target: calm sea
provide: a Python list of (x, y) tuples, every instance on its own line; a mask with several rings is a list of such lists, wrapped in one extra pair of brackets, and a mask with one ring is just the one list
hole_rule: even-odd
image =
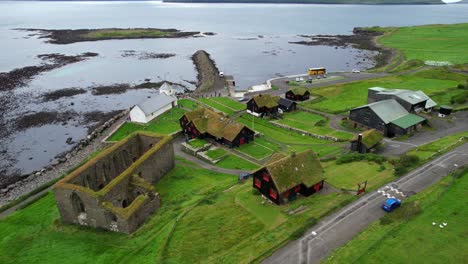
[[(360, 26), (403, 26), (424, 24), (468, 22), (468, 5), (414, 6), (294, 5), (250, 4), (166, 4), (159, 2), (0, 2), (0, 72), (41, 63), (36, 55), (51, 53), (77, 54), (84, 52), (98, 52), (100, 56), (86, 61), (70, 65), (38, 76), (25, 87), (15, 90), (13, 98), (18, 104), (3, 116), (12, 120), (28, 112), (41, 111), (75, 111), (81, 114), (92, 111), (108, 111), (127, 108), (144, 99), (155, 91), (147, 90), (133, 91), (118, 95), (94, 96), (88, 93), (52, 102), (44, 102), (41, 97), (44, 92), (71, 87), (81, 87), (87, 89), (92, 86), (119, 83), (141, 83), (145, 78), (154, 81), (168, 80), (193, 87), (190, 81), (196, 81), (196, 74), (190, 57), (196, 50), (203, 49), (209, 52), (219, 68), (227, 74), (233, 74), (240, 89), (261, 83), (273, 76), (299, 73), (312, 66), (324, 66), (333, 71), (344, 71), (356, 68), (364, 69), (372, 66), (372, 62), (364, 60), (366, 53), (353, 49), (338, 49), (320, 46), (311, 47), (289, 44), (290, 41), (303, 40), (299, 35), (332, 34), (351, 34), (353, 28)], [(70, 136), (77, 140), (86, 135), (86, 124), (78, 120), (65, 125), (49, 125), (20, 132), (15, 132), (8, 137), (0, 140), (0, 166), (20, 169), (24, 172), (35, 170), (49, 163), (55, 155), (70, 148), (64, 141)], [(213, 32), (217, 35), (203, 38), (171, 39), (122, 40), (77, 43), (66, 45), (48, 44), (27, 32), (13, 30), (18, 28), (69, 29), (110, 27), (123, 28), (142, 27), (173, 28), (190, 31)], [(138, 52), (174, 53), (177, 56), (167, 59), (142, 60), (121, 56), (124, 50), (134, 50)]]

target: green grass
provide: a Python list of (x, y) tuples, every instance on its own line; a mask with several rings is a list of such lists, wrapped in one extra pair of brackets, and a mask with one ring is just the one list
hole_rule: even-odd
[(305, 107), (331, 113), (342, 113), (359, 106), (367, 104), (367, 94), (368, 88), (378, 86), (388, 88), (395, 88), (413, 90), (420, 90), (429, 95), (442, 92), (456, 87), (460, 82), (465, 80), (468, 76), (461, 74), (451, 73), (444, 69), (434, 68), (407, 75), (390, 76), (386, 77), (348, 83), (314, 89), (313, 93), (322, 97), (320, 100), (312, 100), (301, 105)]
[(216, 164), (216, 166), (227, 169), (233, 169), (249, 171), (257, 169), (261, 166), (255, 164), (233, 154), (229, 154), (222, 160)]
[(241, 114), (237, 120), (242, 123), (250, 127), (250, 128), (263, 134), (265, 138), (274, 141), (278, 141), (287, 144), (315, 144), (330, 143), (329, 141), (323, 140), (318, 139), (302, 135), (296, 132), (283, 129), (277, 127), (273, 125), (267, 121), (263, 119), (254, 117), (254, 116), (246, 114)]
[(80, 36), (87, 39), (92, 39), (113, 38), (117, 39), (124, 38), (132, 38), (153, 37), (167, 37), (175, 35), (171, 32), (164, 32), (159, 30), (153, 29), (100, 29), (84, 34)]
[(258, 138), (255, 138), (255, 140), (246, 144), (241, 145), (237, 150), (245, 154), (258, 160), (264, 159), (265, 158), (271, 155), (276, 152), (281, 150), (281, 148), (276, 144), (269, 141), (262, 137)]
[[(441, 182), (410, 198), (402, 203), (402, 209), (411, 201), (415, 201), (423, 212), (405, 221), (404, 219), (386, 225), (382, 225), (379, 220), (375, 222), (346, 244), (332, 253), (324, 263), (381, 263), (391, 259), (393, 263), (464, 263), (468, 257), (468, 248), (467, 237), (468, 227), (466, 223), (468, 212), (465, 199), (468, 188), (468, 174), (465, 170), (464, 176), (458, 179), (447, 177), (443, 178)], [(442, 222), (448, 222), (447, 228), (442, 229), (437, 226)], [(436, 226), (432, 226), (432, 222), (438, 222)]]
[(453, 24), (451, 25), (430, 25), (411, 27), (404, 27), (396, 29), (390, 33), (379, 38), (379, 42), (384, 45), (390, 47), (395, 48), (402, 51), (408, 60), (415, 59), (425, 61), (429, 60), (434, 61), (446, 61), (455, 64), (468, 63), (468, 54), (466, 51), (468, 48), (468, 38), (465, 37), (468, 30), (468, 24)]
[[(237, 185), (237, 177), (206, 170), (189, 161), (178, 158), (176, 168), (154, 186), (161, 196), (161, 207), (134, 233), (129, 235), (70, 225), (61, 224), (53, 195), (50, 193), (33, 204), (0, 221), (0, 263), (59, 263), (66, 259), (70, 263), (235, 263), (249, 263), (256, 260), (261, 256), (265, 256), (291, 238), (291, 234), (307, 225), (311, 218), (318, 219), (335, 209), (351, 201), (354, 197), (343, 193), (317, 194), (307, 198), (302, 198), (284, 206), (278, 206), (265, 203), (261, 196), (252, 194), (251, 181)], [(303, 206), (303, 212), (290, 216), (286, 211)]]
[[(415, 148), (407, 153), (409, 155), (414, 155), (418, 156), (421, 162), (427, 161), (428, 159), (433, 157), (437, 155), (441, 155), (449, 150), (454, 148), (467, 142), (468, 138), (468, 132), (461, 132), (448, 136), (447, 136), (435, 141)], [(464, 140), (460, 140), (463, 136)]]
[(124, 124), (106, 140), (110, 141), (119, 141), (123, 139), (132, 133), (136, 131), (148, 131), (160, 134), (171, 134), (180, 130), (179, 118), (185, 113), (185, 110), (178, 108), (172, 108), (172, 109), (159, 116), (154, 119), (149, 123), (144, 125), (142, 124), (132, 123), (128, 122)]
[(452, 105), (451, 98), (455, 96), (459, 96), (465, 93), (467, 93), (467, 90), (459, 89), (451, 89), (444, 92), (433, 95), (431, 98), (438, 103), (439, 107), (441, 105), (447, 105), (452, 106), (456, 108), (461, 106), (468, 105), (468, 103), (464, 102), (466, 103), (460, 105), (456, 103)]
[(225, 149), (221, 148), (217, 148), (213, 150), (210, 150), (206, 151), (206, 155), (212, 159), (215, 160), (219, 159), (227, 155), (227, 151)]
[(180, 107), (192, 110), (195, 110), (199, 105), (198, 103), (190, 99), (179, 99), (177, 102), (177, 103)]
[(337, 188), (353, 189), (357, 189), (357, 183), (361, 183), (368, 180), (367, 190), (373, 190), (391, 181), (397, 179), (393, 174), (393, 166), (387, 162), (383, 164), (386, 169), (380, 171), (379, 167), (381, 166), (373, 162), (361, 161), (341, 164), (337, 165), (335, 161), (322, 162), (325, 172), (326, 181)]
[(209, 143), (209, 142), (203, 139), (195, 138), (197, 139), (193, 139), (188, 142), (188, 144), (189, 144), (194, 147), (196, 148), (200, 148), (204, 146), (204, 145)]
[(226, 114), (230, 116), (234, 114), (235, 111), (232, 109), (228, 107), (213, 100), (211, 99), (213, 98), (198, 98), (199, 101), (213, 108), (225, 113)]
[(215, 98), (211, 98), (211, 100), (228, 107), (232, 109), (237, 111), (241, 111), (246, 109), (246, 104), (241, 103), (233, 100), (229, 98), (223, 97), (213, 97)]
[(286, 113), (281, 120), (277, 121), (278, 123), (309, 132), (320, 135), (329, 136), (337, 138), (341, 140), (350, 140), (353, 136), (353, 134), (342, 131), (338, 131), (333, 129), (328, 125), (328, 121), (325, 117), (315, 114), (307, 112), (299, 111), (294, 111), (296, 112)]

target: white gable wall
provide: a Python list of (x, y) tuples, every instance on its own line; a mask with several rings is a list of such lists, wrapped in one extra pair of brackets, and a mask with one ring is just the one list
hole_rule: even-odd
[[(143, 123), (147, 123), (149, 122), (158, 116), (169, 110), (173, 107), (171, 103), (162, 107), (156, 111), (148, 115), (145, 115), (143, 111), (137, 106), (134, 107), (130, 112), (130, 120), (133, 122)], [(174, 106), (178, 105), (177, 104), (177, 101), (173, 101)]]

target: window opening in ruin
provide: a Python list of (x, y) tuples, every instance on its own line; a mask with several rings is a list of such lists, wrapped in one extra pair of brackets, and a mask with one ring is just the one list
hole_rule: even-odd
[(85, 207), (82, 200), (81, 199), (76, 193), (73, 193), (71, 196), (71, 201), (74, 212), (78, 215), (78, 214), (86, 212), (85, 211)]

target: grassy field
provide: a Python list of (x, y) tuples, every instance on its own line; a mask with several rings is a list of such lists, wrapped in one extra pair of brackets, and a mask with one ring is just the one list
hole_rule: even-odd
[(215, 109), (225, 113), (226, 114), (230, 116), (234, 114), (235, 112), (235, 110), (229, 107), (217, 102), (212, 99), (214, 98), (198, 98), (197, 100)]
[(119, 141), (136, 131), (148, 131), (157, 133), (162, 134), (171, 134), (180, 130), (179, 118), (185, 113), (185, 110), (178, 108), (173, 108), (168, 111), (154, 119), (148, 124), (140, 124), (128, 122), (124, 124), (115, 132), (108, 138), (108, 141)]
[(453, 64), (459, 64), (468, 63), (468, 54), (466, 51), (468, 48), (468, 38), (465, 37), (468, 30), (468, 24), (456, 24), (452, 25), (430, 25), (411, 27), (404, 27), (396, 29), (390, 33), (379, 38), (379, 43), (389, 47), (395, 48), (402, 51), (407, 60), (415, 59), (425, 61), (440, 61), (449, 62)]
[(177, 102), (180, 107), (185, 108), (191, 110), (193, 110), (196, 109), (199, 105), (200, 104), (192, 100), (188, 99), (179, 99)]
[(286, 113), (281, 120), (277, 121), (278, 123), (309, 132), (316, 134), (334, 137), (343, 140), (349, 140), (354, 136), (350, 133), (335, 130), (329, 127), (328, 121), (325, 117), (315, 114), (307, 112), (301, 111), (294, 111), (296, 112)]
[(227, 169), (234, 169), (248, 171), (254, 170), (259, 168), (260, 166), (256, 164), (255, 164), (233, 154), (230, 154), (226, 156), (226, 157), (216, 164), (216, 166)]
[[(237, 184), (237, 176), (218, 173), (202, 169), (195, 164), (179, 158), (175, 169), (154, 186), (161, 196), (162, 205), (141, 228), (131, 235), (110, 232), (71, 225), (61, 224), (52, 193), (33, 204), (0, 221), (0, 263), (58, 263), (66, 259), (68, 263), (229, 263), (249, 263), (269, 253), (283, 242), (292, 238), (292, 234), (302, 231), (305, 226), (309, 226), (329, 212), (353, 200), (354, 196), (339, 193), (317, 194), (307, 198), (301, 198), (288, 205), (281, 207), (264, 202), (261, 196), (252, 194), (251, 179), (243, 184)], [(301, 212), (291, 215), (286, 212), (301, 206), (305, 209)]]
[(368, 180), (367, 190), (372, 190), (382, 186), (386, 183), (396, 179), (393, 173), (393, 166), (388, 163), (384, 163), (382, 169), (381, 166), (373, 162), (363, 161), (347, 163), (337, 165), (335, 161), (322, 162), (325, 172), (326, 181), (337, 188), (353, 189), (357, 189), (357, 183), (361, 183)]
[(218, 149), (210, 150), (206, 151), (206, 155), (212, 159), (215, 160), (219, 159), (227, 155), (227, 151), (225, 149), (221, 148), (216, 148)]
[[(419, 157), (420, 161), (425, 161), (437, 155), (444, 153), (453, 148), (462, 144), (466, 143), (468, 139), (468, 132), (462, 132), (447, 136), (435, 141), (418, 147), (406, 153), (410, 155), (415, 155)], [(465, 138), (461, 140), (462, 136)]]
[(223, 97), (215, 97), (209, 99), (237, 111), (241, 111), (246, 109), (246, 104), (235, 101), (229, 98)]
[(198, 148), (205, 146), (203, 145), (210, 143), (206, 140), (197, 138), (196, 139), (192, 139), (187, 143), (196, 148)]
[(406, 75), (399, 75), (354, 82), (325, 87), (314, 89), (313, 93), (321, 96), (322, 100), (313, 100), (302, 104), (302, 106), (326, 112), (335, 113), (341, 113), (362, 105), (367, 104), (367, 92), (368, 88), (378, 86), (388, 88), (395, 88), (413, 90), (420, 90), (429, 95), (442, 92), (456, 87), (460, 82), (464, 82), (467, 77), (467, 75), (448, 72), (448, 71), (442, 68), (434, 68)]
[[(468, 210), (465, 199), (468, 188), (468, 174), (466, 170), (462, 178), (445, 177), (437, 184), (403, 202), (400, 210), (412, 200), (421, 207), (421, 213), (409, 219), (398, 219), (388, 224), (383, 224), (379, 221), (375, 222), (346, 244), (332, 253), (324, 263), (382, 263), (389, 260), (393, 263), (465, 263), (468, 258), (468, 244), (466, 219), (468, 219)], [(442, 229), (438, 226), (443, 222), (448, 222), (447, 228)], [(436, 226), (432, 226), (432, 222), (437, 222)]]
[(276, 144), (267, 140), (263, 137), (259, 137), (261, 138), (254, 138), (256, 139), (248, 144), (245, 144), (236, 149), (245, 154), (258, 160), (260, 160), (265, 158), (271, 155), (276, 152), (281, 151), (281, 148)]

